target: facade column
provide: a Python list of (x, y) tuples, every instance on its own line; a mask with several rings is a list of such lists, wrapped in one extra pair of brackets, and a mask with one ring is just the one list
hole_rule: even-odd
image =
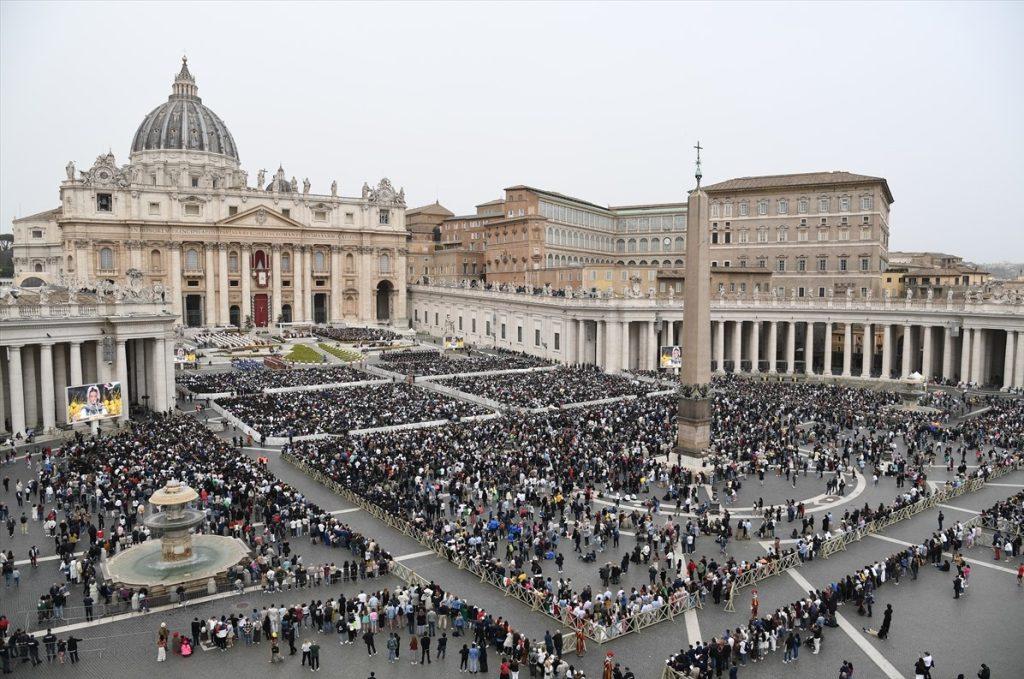
[(732, 352), (733, 372), (737, 373), (741, 372), (742, 360), (742, 338), (744, 323), (740, 320), (733, 322), (732, 347)]
[(715, 345), (715, 369), (717, 373), (724, 374), (724, 337), (725, 321), (720, 320), (716, 322)]
[(305, 319), (304, 304), (305, 300), (304, 281), (305, 277), (304, 266), (304, 257), (303, 257), (305, 246), (297, 245), (293, 248), (292, 261), (292, 322), (303, 322)]
[(971, 380), (979, 387), (983, 386), (984, 374), (984, 365), (982, 360), (983, 350), (983, 345), (985, 338), (984, 329), (980, 328), (973, 328), (972, 335)]
[(953, 340), (951, 328), (948, 326), (944, 326), (943, 331), (943, 347), (941, 376), (945, 381), (953, 378)]
[(970, 368), (972, 351), (971, 340), (972, 329), (966, 328), (961, 328), (961, 355), (959, 381), (965, 383), (970, 382)]
[(587, 321), (584, 319), (579, 319), (577, 322), (577, 340), (576, 363), (581, 365), (586, 364), (586, 325)]
[(83, 370), (81, 348), (81, 342), (70, 342), (70, 382), (69, 386), (78, 386), (83, 384)]
[(23, 348), (22, 355), (22, 371), (24, 394), (26, 427), (36, 428), (39, 423), (39, 386), (36, 371), (36, 359), (38, 355), (37, 345), (31, 345)]
[(1015, 332), (1011, 330), (1005, 330), (1006, 338), (1004, 355), (1003, 378), (1002, 390), (1009, 390), (1013, 384), (1014, 362), (1016, 352), (1015, 341), (1016, 341)]
[(813, 321), (807, 321), (805, 331), (805, 374), (810, 375), (814, 374), (813, 366), (814, 348), (814, 325)]
[(182, 282), (181, 249), (182, 243), (179, 241), (172, 241), (169, 243), (170, 251), (170, 268), (167, 274), (169, 279), (171, 294), (172, 313), (181, 318), (180, 322), (184, 323), (183, 313)]
[(751, 373), (756, 374), (760, 372), (759, 364), (760, 348), (760, 342), (761, 320), (754, 320), (752, 323), (750, 346)]
[(55, 428), (54, 385), (52, 344), (39, 344), (40, 373), (40, 384), (43, 432), (51, 432)]
[(619, 373), (622, 353), (621, 348), (621, 341), (622, 323), (618, 321), (607, 321), (605, 333), (605, 371), (611, 374)]
[(1013, 386), (1016, 388), (1024, 388), (1024, 331), (1016, 331), (1016, 353), (1014, 373), (1014, 381)]
[(173, 411), (176, 405), (175, 362), (174, 352), (175, 348), (175, 344), (173, 338), (162, 338), (164, 342), (162, 352), (158, 352), (157, 359), (164, 361), (164, 380), (165, 388), (164, 392), (165, 396), (164, 405), (166, 411)]
[(921, 374), (926, 381), (930, 379), (933, 371), (932, 338), (932, 326), (925, 324), (922, 328), (922, 367)]
[(605, 354), (605, 350), (607, 326), (607, 321), (599, 320), (595, 320), (595, 364), (603, 370), (607, 371), (607, 358)]
[(303, 287), (304, 295), (303, 306), (304, 314), (303, 321), (308, 322), (313, 322), (313, 303), (314, 283), (312, 273), (315, 257), (314, 247), (311, 245), (304, 247), (304, 276)]
[(844, 324), (843, 351), (843, 360), (842, 377), (851, 377), (852, 355), (852, 325), (849, 321)]
[(357, 261), (359, 285), (359, 306), (360, 310), (359, 319), (364, 322), (373, 320), (376, 316), (375, 297), (375, 291), (372, 285), (373, 257), (373, 248), (366, 246), (357, 248)]
[(145, 404), (144, 396), (148, 395), (150, 386), (147, 379), (148, 376), (146, 368), (146, 349), (144, 340), (131, 340), (132, 356), (134, 367), (134, 372), (135, 402), (139, 404)]
[(204, 244), (205, 254), (205, 267), (204, 276), (206, 285), (205, 312), (204, 325), (211, 327), (218, 324), (216, 298), (216, 278), (214, 252), (215, 244)]
[(786, 375), (793, 375), (795, 372), (795, 360), (796, 338), (796, 321), (787, 321), (787, 328), (786, 363)]
[(407, 304), (407, 281), (408, 271), (407, 266), (408, 258), (405, 249), (399, 249), (396, 255), (396, 267), (394, 274), (397, 282), (393, 294), (395, 299), (392, 320), (397, 320), (402, 321), (402, 328), (406, 325), (404, 322), (407, 316), (406, 306)]
[(646, 323), (647, 333), (647, 346), (645, 368), (649, 370), (657, 370), (659, 365), (658, 334), (656, 330), (654, 321), (649, 321)]
[(151, 406), (158, 412), (166, 412), (168, 408), (167, 401), (167, 381), (168, 377), (166, 373), (167, 364), (166, 345), (165, 338), (158, 337), (153, 340), (153, 354), (150, 359), (153, 365), (154, 386), (152, 390), (154, 392)]
[(892, 357), (892, 325), (887, 323), (883, 325), (882, 366), (881, 364), (882, 379), (891, 379)]
[[(128, 380), (128, 366), (126, 346), (126, 341), (123, 339), (116, 339), (116, 373), (118, 381), (121, 383), (122, 407), (122, 411), (119, 419), (123, 422), (128, 420), (130, 399)], [(209, 256), (212, 260), (212, 249)]]
[(631, 367), (631, 336), (630, 329), (631, 323), (628, 321), (623, 321), (621, 325), (621, 353), (622, 353), (620, 371), (628, 371)]
[(254, 323), (252, 307), (251, 276), (251, 248), (249, 244), (242, 244), (241, 249), (239, 254), (241, 279), (240, 284), (241, 293), (240, 316), (240, 323), (242, 328), (246, 327), (248, 322)]
[(272, 281), (272, 317), (270, 320), (270, 325), (278, 324), (282, 311), (282, 283), (281, 260), (281, 249), (280, 245), (275, 243), (271, 245), (272, 251), (272, 269), (271, 273)]
[(231, 284), (227, 282), (227, 243), (217, 243), (217, 280), (220, 284), (219, 302), (218, 307), (220, 316), (217, 323), (222, 326), (230, 325), (231, 319), (231, 313), (227, 303), (227, 291), (231, 289)]
[(52, 409), (55, 413), (56, 421), (57, 425), (65, 423), (67, 410), (66, 391), (68, 384), (68, 364), (66, 351), (63, 344), (59, 344), (55, 346), (54, 357), (54, 393), (55, 397)]
[(862, 344), (862, 363), (861, 376), (866, 379), (871, 377), (871, 369), (873, 362), (874, 340), (874, 326), (870, 323), (865, 323), (863, 327)]
[(26, 427), (22, 357), (21, 353), (22, 346), (7, 346), (8, 358), (7, 374), (9, 385), (11, 420), (11, 435), (24, 434)]
[(94, 383), (106, 382), (108, 373), (104, 357), (103, 341), (102, 338), (95, 342), (95, 361), (96, 365), (95, 374), (93, 378)]
[(905, 323), (903, 334), (903, 348), (901, 372), (901, 379), (904, 380), (908, 378), (912, 370), (912, 326)]
[(823, 376), (832, 376), (832, 321), (826, 321), (824, 325), (823, 366)]
[(330, 275), (330, 312), (329, 321), (333, 323), (341, 321), (343, 316), (342, 283), (342, 254), (341, 247), (337, 245), (331, 245), (331, 252)]
[(777, 344), (778, 322), (774, 320), (769, 322), (769, 328), (767, 354), (767, 370), (769, 374), (776, 374), (777, 370)]

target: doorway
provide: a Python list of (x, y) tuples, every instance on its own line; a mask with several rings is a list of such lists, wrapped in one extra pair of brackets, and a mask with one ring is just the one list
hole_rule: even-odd
[(202, 295), (196, 294), (190, 294), (185, 296), (185, 325), (188, 327), (203, 327), (203, 299)]
[(313, 322), (317, 324), (325, 324), (328, 322), (327, 293), (315, 293), (313, 296)]
[(269, 314), (269, 304), (268, 295), (264, 294), (258, 294), (254, 296), (254, 302), (253, 306), (254, 312), (254, 325), (257, 327), (267, 327)]
[(391, 317), (391, 295), (393, 287), (389, 280), (381, 280), (377, 287), (376, 312), (376, 318), (379, 320), (389, 320)]

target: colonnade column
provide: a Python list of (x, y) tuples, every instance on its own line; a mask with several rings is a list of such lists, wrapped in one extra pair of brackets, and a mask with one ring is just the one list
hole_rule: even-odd
[(146, 364), (146, 351), (145, 342), (141, 340), (132, 340), (132, 355), (135, 368), (134, 372), (135, 392), (136, 402), (142, 404), (146, 403), (143, 396), (148, 395), (150, 386), (147, 379), (148, 375), (145, 368)]
[(983, 344), (985, 338), (983, 328), (974, 328), (972, 332), (971, 380), (979, 387), (983, 385), (984, 373), (984, 367), (982, 362)]
[(304, 269), (304, 256), (305, 246), (296, 245), (293, 251), (292, 276), (293, 299), (292, 308), (292, 322), (299, 322), (306, 321), (304, 309), (305, 306), (304, 285), (305, 274)]
[(813, 321), (808, 321), (805, 325), (805, 374), (810, 375), (814, 374), (813, 367), (814, 343), (814, 325)]
[(619, 373), (622, 354), (621, 345), (622, 323), (618, 321), (607, 321), (605, 333), (605, 371), (609, 373)]
[(168, 408), (167, 397), (167, 381), (168, 377), (166, 373), (167, 366), (166, 347), (166, 342), (164, 338), (159, 337), (154, 339), (153, 344), (153, 350), (152, 363), (154, 367), (153, 373), (154, 377), (154, 385), (152, 397), (152, 407), (159, 412), (166, 412)]
[(607, 326), (607, 321), (597, 320), (595, 322), (595, 364), (602, 369), (607, 371), (607, 358), (605, 355), (605, 350)]
[[(54, 402), (51, 406), (51, 410), (55, 412), (57, 425), (64, 423), (67, 411), (66, 388), (68, 385), (68, 368), (67, 355), (63, 344), (59, 344), (55, 346), (53, 358), (54, 383), (55, 397)], [(2, 406), (2, 400), (0, 400), (0, 406)]]
[(851, 377), (852, 353), (852, 324), (847, 321), (844, 325), (843, 354), (843, 362), (842, 377)]
[(959, 381), (965, 383), (970, 381), (970, 369), (972, 349), (971, 344), (971, 329), (967, 328), (961, 328), (961, 355)]
[(1016, 348), (1015, 355), (1014, 378), (1013, 386), (1019, 388), (1024, 387), (1024, 331), (1016, 331)]
[(7, 371), (9, 384), (11, 419), (11, 435), (24, 434), (26, 426), (22, 358), (21, 352), (22, 345), (7, 346), (8, 356), (8, 362)]
[(932, 377), (932, 365), (933, 361), (932, 350), (932, 327), (928, 325), (922, 325), (922, 365), (921, 374), (926, 381)]
[(788, 321), (787, 332), (786, 361), (786, 374), (793, 375), (795, 371), (795, 351), (796, 329), (796, 321)]
[(882, 365), (881, 367), (882, 379), (891, 379), (892, 355), (892, 326), (886, 323), (883, 327)]
[(903, 334), (903, 348), (901, 372), (901, 379), (907, 379), (911, 373), (912, 341), (912, 326), (905, 323)]
[(625, 371), (630, 369), (631, 365), (630, 356), (631, 358), (630, 333), (630, 321), (623, 321), (620, 328), (621, 340), (621, 359), (620, 370)]
[(282, 287), (281, 264), (281, 246), (275, 243), (271, 245), (272, 251), (272, 317), (269, 322), (270, 325), (276, 324), (279, 320), (282, 310)]
[(39, 344), (40, 380), (43, 428), (44, 432), (51, 432), (55, 427), (54, 394), (54, 385), (52, 343)]
[(1002, 389), (1007, 390), (1011, 388), (1013, 381), (1015, 350), (1015, 346), (1016, 340), (1014, 331), (1006, 330), (1006, 339), (1004, 353), (1003, 378), (1003, 384)]
[(250, 268), (251, 260), (251, 250), (249, 244), (243, 244), (240, 253), (240, 267), (241, 277), (240, 286), (241, 290), (240, 323), (241, 327), (245, 329), (248, 319), (254, 323), (254, 319), (252, 319), (251, 278), (251, 272)]
[(70, 386), (76, 386), (83, 384), (83, 373), (81, 347), (81, 342), (70, 342)]
[(724, 373), (724, 337), (725, 321), (720, 320), (715, 323), (715, 371), (720, 374)]
[(776, 360), (777, 354), (777, 344), (778, 322), (773, 320), (769, 322), (769, 328), (767, 354), (767, 370), (769, 374), (775, 374), (777, 371), (777, 364)]
[(822, 375), (826, 376), (832, 376), (832, 321), (827, 321), (824, 325), (823, 369)]
[(227, 244), (223, 243), (218, 243), (218, 275), (219, 315), (218, 324), (223, 325), (230, 325), (229, 294), (230, 287), (228, 278), (227, 255)]
[(863, 332), (862, 337), (862, 363), (861, 374), (862, 378), (870, 378), (873, 360), (874, 342), (874, 329), (872, 323), (865, 323), (862, 328)]
[(743, 321), (739, 320), (734, 322), (732, 341), (732, 350), (733, 372), (737, 373), (741, 372), (742, 358), (742, 347)]
[(23, 346), (22, 359), (23, 396), (25, 404), (25, 412), (26, 426), (35, 427), (39, 424), (39, 386), (36, 371), (36, 361), (38, 350), (35, 345)]
[(648, 321), (646, 325), (647, 331), (647, 352), (645, 369), (652, 370), (657, 370), (659, 365), (658, 333), (656, 329), (654, 321)]
[(218, 324), (217, 316), (216, 295), (216, 279), (214, 255), (214, 250), (215, 244), (208, 243), (204, 245), (205, 253), (205, 267), (204, 276), (206, 285), (205, 306), (205, 313), (204, 324), (207, 326), (214, 326)]
[(759, 366), (760, 344), (760, 339), (761, 321), (755, 320), (751, 323), (752, 327), (750, 349), (751, 373), (756, 374), (760, 372)]
[(128, 421), (130, 397), (128, 383), (128, 366), (125, 339), (116, 339), (116, 372), (118, 380), (121, 384), (122, 410), (119, 420), (123, 421)]
[(943, 353), (941, 374), (943, 379), (946, 380), (953, 378), (953, 346), (954, 346), (951, 327), (945, 326), (943, 329)]
[(580, 318), (577, 322), (577, 339), (576, 362), (578, 364), (586, 364), (586, 321)]

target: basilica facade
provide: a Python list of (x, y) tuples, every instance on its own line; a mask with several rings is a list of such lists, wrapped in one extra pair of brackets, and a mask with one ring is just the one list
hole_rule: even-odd
[(184, 59), (168, 100), (147, 114), (133, 137), (128, 164), (118, 165), (112, 153), (100, 155), (86, 171), (69, 162), (60, 189), (60, 207), (14, 221), (15, 284), (27, 287), (57, 282), (122, 281), (134, 275), (162, 290), (182, 324), (193, 327), (265, 327), (275, 323), (406, 323), (407, 238), (404, 190), (396, 190), (386, 177), (372, 187), (365, 183), (357, 197), (341, 196), (335, 181), (327, 194), (312, 193), (310, 179), (299, 182), (280, 167), (271, 175), (260, 169), (253, 186), (241, 166), (237, 147), (227, 125), (200, 100), (195, 80)]

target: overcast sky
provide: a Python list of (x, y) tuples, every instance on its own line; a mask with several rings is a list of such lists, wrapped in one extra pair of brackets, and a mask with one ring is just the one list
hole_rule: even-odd
[(1024, 260), (1024, 211), (1012, 204), (1021, 198), (1024, 179), (1024, 3), (702, 4), (576, 3), (243, 4), (187, 3), (56, 4), (3, 2), (0, 13), (0, 230), (10, 231), (9, 219), (55, 207), (67, 160), (86, 170), (108, 147), (125, 163), (133, 134), (146, 114), (166, 99), (184, 50), (204, 101), (228, 124), (252, 182), (261, 167), (312, 180), (313, 190), (326, 193), (333, 178), (346, 196), (386, 175), (405, 189), (410, 207), (438, 200), (459, 215), (501, 194), (502, 188), (522, 182), (609, 205), (681, 200), (692, 185), (693, 143), (702, 141), (706, 183), (737, 176), (839, 169), (887, 177), (894, 196), (891, 248), (945, 250), (979, 261)]

